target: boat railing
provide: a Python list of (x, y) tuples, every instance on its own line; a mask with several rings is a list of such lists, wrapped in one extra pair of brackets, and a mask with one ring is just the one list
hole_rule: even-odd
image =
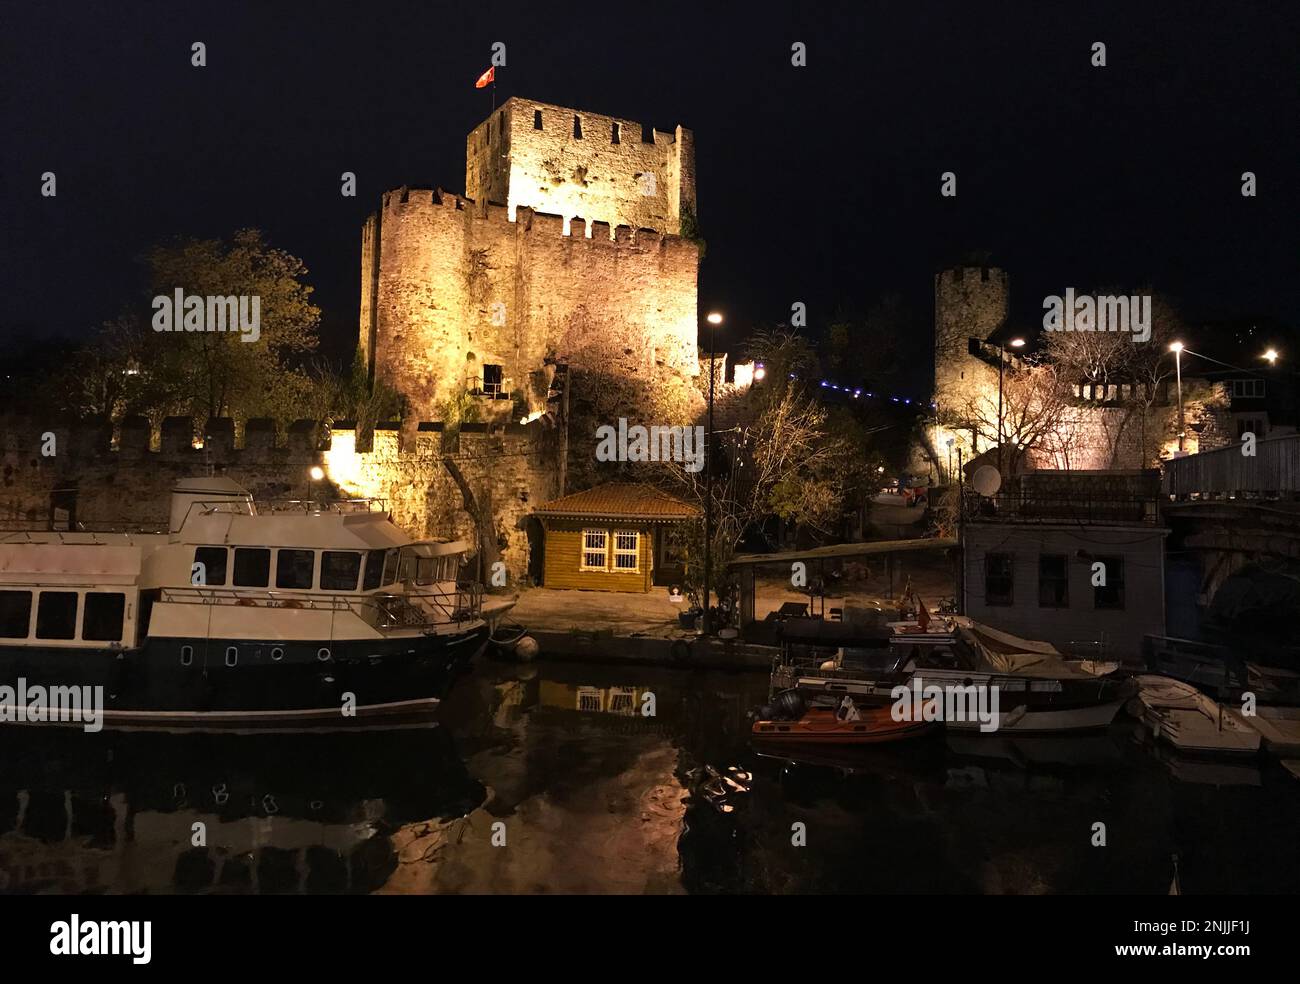
[(363, 497), (325, 501), (310, 499), (279, 499), (255, 500), (254, 505), (259, 515), (294, 513), (304, 513), (308, 514), (325, 512), (341, 514), (377, 512), (388, 512), (387, 499), (378, 497)]
[(378, 630), (384, 632), (415, 628), (430, 630), (440, 625), (457, 624), (477, 619), (481, 611), (483, 587), (475, 583), (457, 583), (455, 587), (443, 589), (431, 587), (412, 592), (394, 593), (353, 594), (198, 586), (162, 588), (159, 601), (166, 603), (270, 608), (334, 612), (349, 611)]

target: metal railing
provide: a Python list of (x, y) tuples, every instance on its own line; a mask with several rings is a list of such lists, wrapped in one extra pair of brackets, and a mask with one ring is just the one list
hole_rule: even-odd
[(308, 499), (282, 499), (254, 500), (254, 506), (258, 514), (262, 515), (295, 512), (326, 512), (343, 514), (361, 512), (388, 512), (386, 498), (373, 497), (325, 501)]
[(1076, 497), (1061, 497), (1045, 496), (1035, 493), (1014, 492), (983, 496), (967, 488), (963, 502), (963, 519), (968, 522), (1001, 522), (1159, 525), (1160, 519), (1160, 499), (1153, 496), (1107, 496), (1083, 495)]
[(349, 611), (381, 632), (390, 632), (402, 629), (431, 629), (439, 625), (477, 620), (481, 611), (483, 589), (479, 584), (466, 582), (449, 589), (433, 589), (407, 593), (343, 594), (317, 592), (197, 586), (161, 588), (160, 601), (165, 603), (252, 607), (334, 612)]

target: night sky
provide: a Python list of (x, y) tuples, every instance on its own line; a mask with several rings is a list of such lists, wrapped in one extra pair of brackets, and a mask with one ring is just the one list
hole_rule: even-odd
[[(700, 3), (361, 4), (3, 3), (0, 96), (0, 342), (63, 335), (80, 337), (141, 295), (140, 254), (169, 235), (220, 236), (250, 225), (305, 261), (323, 317), (325, 351), (345, 360), (355, 339), (359, 288), (359, 229), (382, 191), (406, 183), (463, 192), (465, 135), (490, 111), (490, 93), (472, 88), (498, 40), (507, 43), (507, 67), (498, 70), (497, 104), (514, 95), (696, 132), (699, 217), (709, 251), (701, 271), (701, 310), (724, 309), (732, 341), (757, 323), (787, 321), (792, 301), (806, 302), (814, 336), (840, 303), (863, 308), (881, 292), (896, 291), (930, 324), (934, 271), (971, 250), (986, 251), (1011, 273), (1015, 316), (1039, 320), (1043, 295), (1101, 286), (1150, 284), (1174, 297), (1193, 320), (1261, 315), (1295, 323), (1300, 245), (1299, 4), (1178, 2), (1082, 5), (982, 3), (727, 5), (720, 12)], [(929, 339), (919, 334), (916, 387), (926, 386)], [(940, 173), (958, 175), (957, 199), (939, 196)], [(40, 197), (40, 174), (57, 172), (58, 197)], [(358, 174), (357, 198), (338, 194), (343, 170)], [(1240, 196), (1243, 170), (1258, 174), (1258, 198)], [(207, 43), (207, 68), (190, 67), (193, 41)], [(794, 40), (808, 44), (808, 67), (789, 64)], [(1090, 66), (1090, 45), (1106, 42), (1108, 67)]]

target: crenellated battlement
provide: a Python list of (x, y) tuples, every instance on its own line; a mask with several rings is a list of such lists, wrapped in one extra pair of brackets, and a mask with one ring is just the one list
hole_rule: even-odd
[(0, 419), (0, 458), (7, 464), (31, 463), (66, 468), (112, 458), (190, 466), (240, 457), (249, 463), (312, 462), (325, 452), (342, 449), (359, 454), (421, 454), (448, 455), (502, 452), (517, 454), (542, 445), (556, 428), (553, 419), (547, 415), (524, 424), (469, 422), (449, 425), (441, 421), (409, 421), (377, 424), (373, 429), (358, 432), (353, 421), (338, 421), (327, 427), (306, 419), (294, 421), (282, 432), (272, 418), (250, 418), (240, 435), (232, 418), (211, 418), (200, 428), (192, 416), (165, 417), (156, 433), (147, 417), (127, 416), (115, 425), (105, 417), (96, 416), (48, 423), (19, 418)]
[[(489, 227), (507, 225), (515, 227), (518, 233), (541, 237), (586, 239), (595, 244), (631, 245), (641, 250), (678, 247), (696, 250), (695, 244), (678, 235), (667, 234), (653, 228), (618, 225), (611, 227), (609, 222), (540, 211), (529, 206), (510, 207), (498, 202), (481, 202), (437, 188), (415, 188), (405, 186), (383, 193), (381, 200), (382, 221), (402, 223), (423, 217), (433, 220), (455, 213), (463, 213), (459, 220), (474, 224), (485, 224)], [(363, 240), (373, 237), (375, 224), (372, 216), (363, 229)]]

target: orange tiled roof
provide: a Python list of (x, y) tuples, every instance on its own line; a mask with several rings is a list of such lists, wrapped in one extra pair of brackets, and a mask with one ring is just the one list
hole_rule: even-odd
[(608, 483), (584, 491), (573, 493), (537, 507), (535, 511), (538, 515), (561, 518), (604, 518), (658, 520), (684, 520), (697, 517), (701, 514), (698, 508), (676, 497), (648, 485), (632, 483)]

